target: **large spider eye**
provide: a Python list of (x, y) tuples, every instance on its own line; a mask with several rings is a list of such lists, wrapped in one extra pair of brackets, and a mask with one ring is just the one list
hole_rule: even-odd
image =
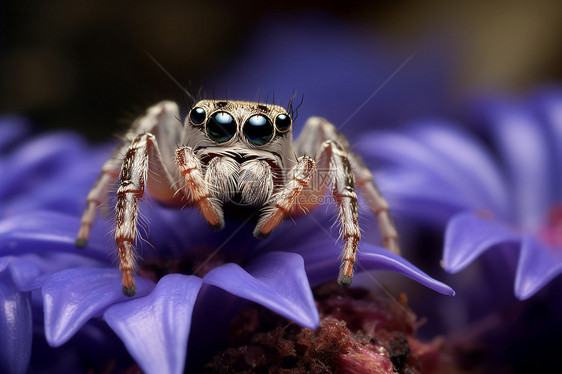
[(268, 143), (272, 139), (274, 132), (274, 128), (269, 118), (265, 116), (261, 115), (254, 115), (247, 120), (244, 125), (243, 130), (245, 136), (251, 143), (259, 146)]
[(282, 133), (287, 131), (291, 128), (292, 122), (292, 121), (289, 115), (285, 114), (279, 114), (275, 119), (275, 126), (278, 131)]
[(208, 137), (212, 140), (218, 143), (222, 143), (227, 141), (231, 139), (237, 131), (236, 123), (231, 115), (225, 112), (217, 112), (212, 115), (209, 119), (206, 124), (206, 132)]
[(189, 115), (190, 121), (195, 125), (200, 125), (204, 122), (206, 117), (206, 113), (204, 109), (199, 107), (197, 107), (192, 109)]

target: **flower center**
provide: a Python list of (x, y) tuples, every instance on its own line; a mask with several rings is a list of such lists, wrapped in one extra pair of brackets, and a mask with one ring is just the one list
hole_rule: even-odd
[(562, 250), (562, 203), (558, 203), (552, 207), (548, 213), (544, 226), (540, 230), (539, 235), (542, 240), (551, 246), (558, 247)]

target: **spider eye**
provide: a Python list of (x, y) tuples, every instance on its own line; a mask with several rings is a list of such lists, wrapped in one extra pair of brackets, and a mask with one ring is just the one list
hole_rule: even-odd
[(192, 109), (189, 115), (190, 120), (194, 125), (198, 125), (202, 124), (205, 120), (206, 116), (206, 112), (203, 108), (197, 107)]
[(292, 121), (289, 115), (285, 114), (279, 114), (275, 119), (275, 126), (278, 131), (282, 133), (287, 131), (291, 128), (292, 122)]
[(212, 140), (218, 143), (222, 143), (227, 141), (231, 139), (237, 131), (237, 127), (235, 121), (231, 115), (225, 112), (217, 112), (212, 115), (209, 119), (206, 124), (206, 132), (208, 137)]
[(267, 143), (272, 139), (274, 132), (274, 128), (269, 118), (265, 116), (261, 115), (254, 115), (247, 120), (244, 125), (243, 130), (245, 137), (253, 144), (258, 146), (263, 145)]

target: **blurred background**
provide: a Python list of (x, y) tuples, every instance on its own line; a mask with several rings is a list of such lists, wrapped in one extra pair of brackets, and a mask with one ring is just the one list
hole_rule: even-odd
[(76, 129), (94, 141), (106, 139), (126, 128), (128, 122), (150, 105), (163, 99), (176, 100), (186, 112), (189, 99), (156, 65), (146, 54), (151, 53), (194, 96), (272, 101), (285, 105), (293, 92), (299, 102), (304, 99), (301, 110), (305, 115), (316, 114), (341, 123), (372, 94), (377, 93), (364, 107), (371, 124), (396, 124), (418, 116), (445, 115), (455, 111), (463, 100), (491, 90), (511, 93), (526, 92), (546, 83), (562, 80), (562, 1), (480, 1), (452, 4), (446, 1), (417, 2), (409, 0), (379, 3), (370, 1), (336, 2), (286, 0), (282, 2), (246, 1), (189, 1), (167, 0), (156, 2), (73, 1), (21, 2), (11, 0), (0, 4), (0, 113), (24, 114), (41, 130), (60, 128)]

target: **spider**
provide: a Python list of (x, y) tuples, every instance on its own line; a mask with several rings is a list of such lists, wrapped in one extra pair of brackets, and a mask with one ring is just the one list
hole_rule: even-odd
[[(361, 237), (358, 222), (358, 206), (355, 183), (362, 192), (368, 205), (376, 215), (384, 247), (398, 254), (397, 234), (388, 212), (388, 205), (374, 184), (373, 177), (359, 156), (352, 152), (348, 141), (333, 125), (323, 118), (311, 117), (294, 143), (292, 137), (293, 120), (290, 113), (281, 106), (242, 101), (201, 100), (190, 110), (182, 129), (177, 105), (167, 100), (149, 108), (144, 115), (137, 119), (125, 136), (123, 144), (103, 166), (99, 177), (89, 193), (76, 241), (78, 248), (86, 245), (97, 209), (118, 178), (115, 240), (118, 248), (119, 264), (123, 278), (123, 294), (134, 297), (136, 290), (133, 274), (135, 268), (134, 243), (137, 232), (138, 202), (143, 196), (146, 187), (154, 200), (163, 205), (181, 207), (188, 205), (198, 208), (212, 228), (219, 230), (224, 227), (224, 207), (233, 203), (254, 209), (259, 215), (254, 231), (254, 237), (264, 238), (274, 230), (285, 217), (305, 214), (315, 207), (329, 188), (338, 207), (341, 236), (344, 242), (338, 284), (346, 286), (351, 284), (358, 243)], [(326, 173), (329, 183), (324, 183), (318, 173)]]

